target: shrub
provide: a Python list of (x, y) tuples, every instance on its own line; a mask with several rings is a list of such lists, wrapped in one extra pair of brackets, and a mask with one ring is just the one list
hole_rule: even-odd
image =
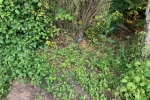
[(116, 28), (116, 24), (122, 16), (122, 14), (121, 14), (117, 11), (111, 14), (107, 13), (103, 16), (96, 16), (96, 18), (91, 21), (91, 27), (89, 27), (85, 33), (88, 39), (92, 42), (98, 42), (101, 38), (97, 36), (101, 34), (108, 36), (106, 35), (110, 35), (113, 34), (113, 30)]
[(150, 63), (148, 59), (145, 63), (144, 61), (144, 63), (137, 60), (134, 64), (133, 67), (131, 64), (130, 66), (131, 68), (128, 69), (130, 70), (125, 73), (127, 74), (124, 74), (122, 79), (121, 81), (120, 92), (121, 92), (123, 97), (126, 99), (130, 100), (134, 99), (139, 100), (143, 99), (144, 100), (148, 100), (150, 97), (150, 85), (149, 85), (150, 83), (149, 76), (150, 78), (149, 74), (150, 76), (149, 66), (150, 68), (149, 63)]
[(1, 28), (0, 31), (1, 32), (0, 43), (5, 45), (7, 44), (16, 43), (20, 40), (18, 39), (22, 39), (24, 40), (26, 44), (28, 44), (30, 48), (35, 47), (45, 39), (49, 36), (52, 36), (56, 34), (53, 34), (53, 30), (56, 29), (55, 26), (52, 25), (53, 20), (52, 15), (52, 11), (51, 13), (46, 10), (50, 10), (50, 8), (46, 8), (47, 5), (48, 7), (48, 3), (46, 2), (45, 1), (43, 5), (43, 2), (38, 0), (27, 1), (29, 0), (24, 0), (20, 1), (18, 0), (12, 1), (7, 0), (3, 1), (0, 7), (1, 16), (0, 23)]
[(40, 51), (36, 52), (35, 49), (39, 49), (40, 45), (45, 43), (45, 41), (48, 37), (56, 35), (54, 31), (56, 30), (56, 28), (53, 24), (53, 10), (50, 5), (51, 4), (47, 1), (37, 0), (0, 0), (0, 14), (1, 12), (0, 19), (0, 35), (1, 33), (0, 40), (0, 54), (1, 52), (0, 59), (0, 74), (1, 72), (0, 79), (0, 98), (7, 95), (8, 89), (14, 78), (24, 78), (28, 77), (31, 82), (33, 82), (38, 85), (41, 83), (41, 79), (44, 78), (47, 72), (47, 67), (48, 69), (49, 64), (46, 59), (46, 54)]

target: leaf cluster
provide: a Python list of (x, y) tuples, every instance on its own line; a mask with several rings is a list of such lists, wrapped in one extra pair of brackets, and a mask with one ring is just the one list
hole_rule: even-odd
[(47, 7), (51, 4), (47, 1), (42, 2), (42, 0), (11, 0), (1, 0), (0, 3), (0, 14), (1, 12), (0, 19), (0, 49), (1, 47), (0, 54), (1, 52), (0, 59), (0, 71), (1, 75), (0, 76), (0, 98), (7, 95), (7, 93), (10, 88), (12, 81), (17, 78), (26, 78), (32, 82), (37, 85), (41, 84), (41, 80), (50, 72), (47, 72), (49, 64), (46, 59), (46, 54), (43, 54), (45, 53), (38, 51), (34, 51), (36, 50), (41, 46), (39, 45), (44, 45), (46, 38), (47, 38), (56, 34), (52, 31), (56, 29), (56, 27), (52, 24), (53, 22), (53, 18), (52, 13), (54, 12), (49, 12), (53, 9), (49, 7)]

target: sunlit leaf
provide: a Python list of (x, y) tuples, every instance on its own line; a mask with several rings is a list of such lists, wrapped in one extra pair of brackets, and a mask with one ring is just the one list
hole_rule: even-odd
[(0, 44), (4, 44), (4, 41), (2, 36), (0, 36)]
[(141, 62), (140, 61), (136, 61), (134, 65), (137, 66), (141, 65)]
[(122, 79), (121, 81), (122, 83), (126, 83), (129, 82), (125, 79)]
[(15, 10), (15, 13), (19, 15), (19, 10)]
[(141, 82), (140, 85), (141, 86), (145, 86), (147, 84), (145, 82)]
[(131, 90), (135, 90), (137, 86), (132, 82), (128, 82), (127, 85), (127, 89), (133, 91)]
[(146, 65), (146, 67), (150, 67), (150, 60), (147, 60)]
[(0, 0), (0, 4), (2, 4), (3, 0)]
[(134, 78), (137, 83), (139, 83), (141, 79), (139, 76), (135, 76), (135, 78)]
[(129, 93), (126, 92), (124, 95), (127, 99), (129, 97)]
[(38, 2), (38, 6), (41, 7), (42, 6), (41, 2)]
[(145, 76), (149, 78), (150, 78), (150, 71), (146, 71), (148, 72), (145, 72)]
[(120, 92), (124, 92), (128, 90), (127, 89), (125, 86), (123, 86), (120, 88)]

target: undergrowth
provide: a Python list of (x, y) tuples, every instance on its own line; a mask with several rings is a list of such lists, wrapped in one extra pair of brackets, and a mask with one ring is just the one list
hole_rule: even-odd
[[(60, 49), (55, 45), (54, 47), (48, 47), (45, 42), (45, 46), (37, 48), (37, 50), (33, 50), (26, 48), (26, 45), (23, 45), (23, 40), (19, 42), (14, 46), (14, 44), (3, 46), (1, 45), (1, 71), (0, 69), (1, 75), (0, 86), (1, 98), (6, 96), (10, 87), (10, 86), (14, 79), (24, 79), (46, 90), (53, 93), (56, 99), (68, 100), (75, 99), (86, 100), (88, 95), (93, 100), (103, 100), (112, 99), (116, 100), (118, 98), (125, 98), (130, 100), (136, 97), (140, 100), (139, 98), (143, 98), (147, 99), (149, 94), (149, 80), (145, 77), (149, 77), (149, 72), (147, 67), (149, 67), (149, 61), (143, 62), (139, 59), (139, 52), (141, 49), (140, 43), (135, 46), (135, 42), (140, 41), (140, 36), (138, 31), (137, 33), (138, 37), (137, 41), (135, 40), (131, 42), (125, 44), (120, 42), (120, 46), (114, 43), (110, 43), (113, 48), (109, 47), (104, 47), (104, 45), (97, 45), (97, 48), (91, 47), (81, 48), (76, 44), (71, 43), (71, 44), (64, 48)], [(84, 93), (77, 93), (75, 89), (77, 84), (81, 86)], [(140, 95), (142, 91), (145, 94)], [(115, 49), (117, 45), (117, 51)]]
[[(48, 2), (48, 1), (43, 2), (38, 0), (26, 1), (27, 0), (22, 1), (15, 0), (15, 1), (9, 2), (9, 0), (1, 1), (0, 4), (0, 10), (1, 14), (0, 23), (1, 28), (0, 29), (1, 36), (0, 37), (0, 90), (0, 97), (2, 100), (5, 99), (8, 93), (11, 89), (11, 85), (15, 79), (22, 80), (22, 79), (42, 88), (54, 94), (54, 97), (58, 100), (70, 100), (74, 99), (85, 100), (91, 99), (92, 100), (115, 100), (119, 99), (134, 100), (148, 100), (150, 95), (150, 79), (150, 73), (149, 68), (150, 64), (149, 60), (145, 59), (143, 60), (140, 53), (142, 45), (141, 43), (143, 32), (137, 32), (134, 37), (127, 38), (127, 41), (120, 41), (113, 37), (109, 37), (105, 34), (100, 33), (99, 36), (100, 38), (97, 45), (89, 45), (84, 48), (80, 47), (79, 48), (79, 44), (71, 43), (67, 46), (61, 49), (57, 45), (55, 42), (48, 42), (48, 37), (56, 35), (55, 31), (59, 30), (52, 23), (53, 19), (52, 14), (48, 15), (44, 13), (52, 9)], [(81, 88), (80, 92), (76, 90), (77, 86)], [(107, 34), (107, 29), (113, 30), (109, 27), (104, 30)], [(108, 26), (110, 26), (111, 19), (110, 22), (108, 20)], [(29, 4), (24, 3), (25, 1)], [(24, 83), (23, 81), (20, 82)]]

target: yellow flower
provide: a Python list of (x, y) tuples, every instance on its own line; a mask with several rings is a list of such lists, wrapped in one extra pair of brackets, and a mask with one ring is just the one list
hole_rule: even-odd
[(50, 45), (52, 43), (50, 41), (46, 41), (46, 45)]
[(102, 17), (104, 16), (99, 16), (100, 19), (104, 18)]
[(48, 40), (46, 40), (46, 45), (51, 46), (56, 46), (56, 42), (52, 42)]
[(51, 46), (56, 46), (56, 42), (51, 42)]

